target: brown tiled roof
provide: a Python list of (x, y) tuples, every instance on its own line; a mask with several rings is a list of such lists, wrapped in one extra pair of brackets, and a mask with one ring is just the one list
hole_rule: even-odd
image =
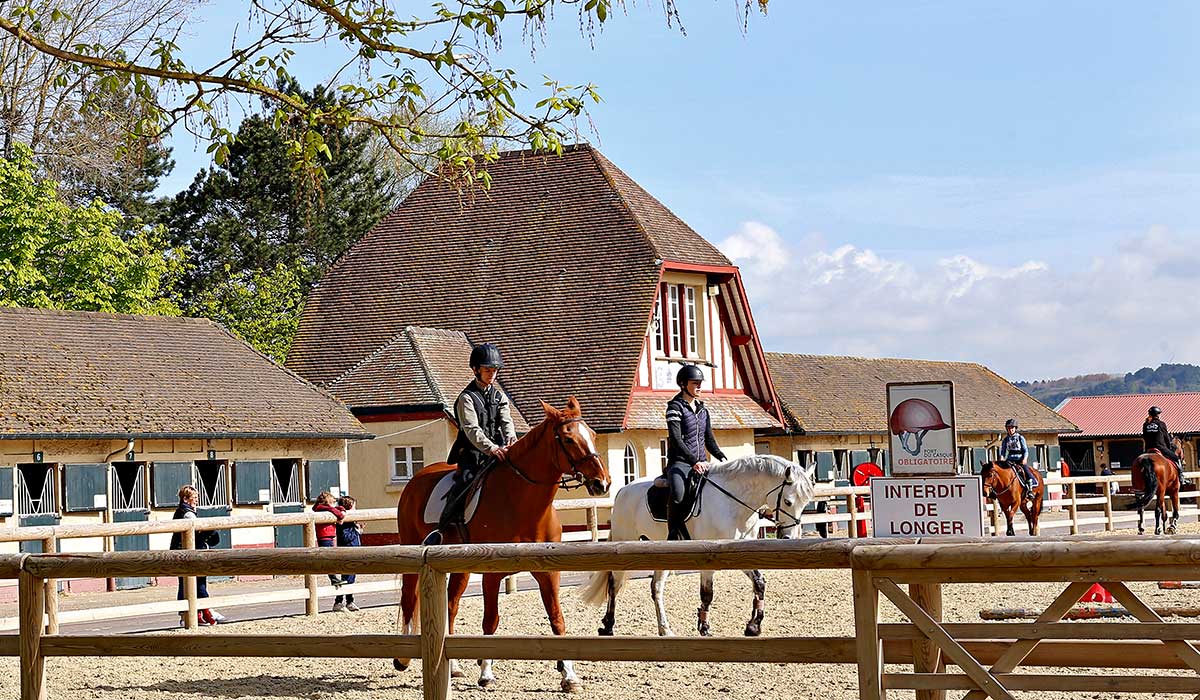
[(812, 434), (831, 433), (886, 433), (886, 384), (892, 381), (953, 381), (958, 432), (969, 433), (1001, 433), (1006, 418), (1017, 418), (1024, 432), (1074, 432), (1076, 426), (984, 366), (975, 363), (945, 362), (904, 359), (879, 359), (775, 353), (767, 353), (767, 362), (787, 419), (792, 429)]
[(103, 437), (362, 437), (368, 434), (345, 406), (323, 391), (282, 368), (216, 324), (206, 319), (123, 315), (100, 313), (6, 308), (0, 312), (0, 438)]
[(497, 342), (506, 359), (505, 386), (523, 414), (540, 417), (539, 399), (561, 406), (571, 394), (579, 399), (589, 424), (600, 430), (620, 430), (652, 307), (660, 269), (655, 260), (670, 259), (693, 264), (729, 264), (727, 259), (589, 146), (576, 146), (559, 156), (511, 152), (487, 167), (493, 178), (491, 190), (471, 197), (461, 196), (436, 179), (427, 179), (340, 260), (310, 295), (287, 365), (315, 383), (331, 383), (410, 325), (461, 330), (474, 343)]
[[(472, 346), (462, 332), (410, 326), (327, 386), (329, 391), (352, 408), (416, 406), (436, 407), (448, 413), (453, 413), (453, 405), (462, 389), (474, 379), (468, 364)], [(515, 406), (512, 419), (518, 432), (528, 432), (529, 426)]]
[[(701, 397), (709, 411), (713, 428), (719, 430), (728, 429), (780, 428), (779, 422), (750, 397), (738, 394), (705, 394)], [(665, 414), (666, 404), (674, 394), (666, 393), (646, 393), (638, 392), (631, 397), (626, 426), (630, 429), (652, 429), (666, 431)]]

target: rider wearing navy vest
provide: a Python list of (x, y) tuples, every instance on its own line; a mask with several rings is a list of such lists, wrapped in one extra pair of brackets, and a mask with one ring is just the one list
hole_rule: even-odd
[(726, 459), (713, 434), (709, 414), (702, 401), (697, 398), (704, 379), (702, 371), (696, 365), (685, 365), (677, 373), (676, 381), (681, 391), (668, 402), (666, 410), (668, 433), (667, 465), (666, 472), (670, 488), (670, 498), (668, 504), (668, 539), (691, 539), (684, 523), (687, 516), (680, 507), (685, 497), (687, 484), (692, 474), (704, 474), (708, 469), (708, 454), (722, 461)]
[(1005, 422), (1006, 435), (1001, 444), (1001, 459), (1020, 476), (1025, 479), (1027, 487), (1027, 497), (1037, 486), (1037, 481), (1027, 464), (1028, 456), (1028, 447), (1025, 439), (1018, 431), (1018, 424), (1016, 419), (1010, 418)]
[(446, 529), (461, 523), (465, 506), (465, 492), (474, 479), (494, 463), (505, 459), (510, 445), (517, 440), (507, 397), (495, 386), (495, 378), (504, 364), (499, 350), (494, 344), (484, 343), (472, 349), (469, 363), (476, 378), (460, 392), (455, 404), (455, 414), (459, 431), (446, 462), (457, 466), (452, 489), (448, 494), (438, 527), (425, 538), (424, 545), (441, 544)]
[(1190, 481), (1186, 480), (1183, 476), (1180, 456), (1171, 448), (1174, 441), (1165, 423), (1160, 419), (1161, 409), (1157, 406), (1151, 406), (1148, 411), (1148, 415), (1144, 422), (1142, 432), (1145, 452), (1157, 450), (1165, 457), (1173, 462), (1179, 473), (1179, 477), (1182, 487), (1190, 487)]

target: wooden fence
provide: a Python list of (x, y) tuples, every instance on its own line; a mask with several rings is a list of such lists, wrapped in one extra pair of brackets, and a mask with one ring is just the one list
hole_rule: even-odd
[[(883, 700), (887, 689), (913, 688), (924, 698), (935, 698), (947, 688), (973, 691), (966, 697), (1011, 700), (1013, 690), (1200, 692), (1200, 678), (1056, 673), (1052, 675), (1013, 674), (1019, 665), (1090, 668), (1176, 668), (1200, 672), (1200, 653), (1188, 640), (1200, 639), (1200, 625), (1164, 622), (1122, 582), (1196, 578), (1200, 573), (1200, 538), (1021, 540), (950, 540), (934, 543), (887, 540), (752, 540), (709, 542), (587, 543), (314, 549), (129, 552), (63, 555), (7, 555), (0, 558), (0, 578), (19, 578), (20, 635), (0, 636), (0, 655), (20, 655), (22, 700), (43, 700), (46, 656), (190, 656), (421, 658), (424, 698), (442, 700), (450, 696), (450, 659), (464, 659), (828, 663), (857, 665), (861, 699)], [(853, 582), (855, 637), (701, 638), (447, 635), (446, 580), (451, 572), (640, 570), (653, 569), (851, 569)], [(310, 575), (334, 573), (419, 574), (421, 629), (420, 635), (364, 634), (283, 635), (216, 634), (142, 635), (47, 635), (43, 604), (47, 581), (66, 577), (173, 576), (271, 574)], [(941, 620), (941, 586), (950, 582), (1060, 581), (1068, 585), (1037, 622), (944, 624)], [(1095, 580), (1103, 583), (1140, 621), (1136, 623), (1061, 623), (1060, 618)], [(877, 622), (880, 593), (907, 617), (910, 623), (883, 625)], [(884, 664), (912, 665), (913, 673), (884, 672)], [(1168, 654), (1154, 655), (1151, 647), (1165, 648)], [(947, 665), (957, 666), (961, 673), (945, 673)]]

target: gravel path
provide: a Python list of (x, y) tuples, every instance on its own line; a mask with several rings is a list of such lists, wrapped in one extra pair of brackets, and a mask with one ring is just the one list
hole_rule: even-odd
[[(348, 700), (421, 697), (419, 666), (402, 674), (394, 671), (389, 660), (234, 659), (155, 659), (56, 658), (47, 660), (47, 681), (50, 698), (98, 698), (106, 700), (181, 700), (199, 698), (344, 698)], [(829, 665), (610, 663), (577, 663), (586, 698), (768, 698), (853, 700), (858, 696), (854, 667)], [(801, 572), (768, 572), (766, 635), (840, 636), (853, 634), (850, 576), (846, 571), (805, 571)], [(1024, 584), (999, 586), (971, 585), (946, 586), (944, 596), (945, 619), (977, 623), (980, 607), (1044, 607), (1064, 587), (1060, 584)], [(454, 680), (455, 695), (500, 700), (557, 695), (559, 676), (551, 663), (506, 661), (496, 663), (497, 686), (483, 691), (475, 686), (476, 667), (464, 664), (469, 678)], [(324, 613), (316, 618), (294, 617), (221, 626), (221, 632), (327, 634), (358, 632), (386, 633), (393, 631), (394, 607), (349, 614)], [(715, 605), (710, 617), (716, 635), (739, 635), (749, 611), (749, 581), (739, 572), (717, 572)], [(521, 592), (501, 598), (501, 634), (549, 634), (549, 628), (535, 592)], [(634, 580), (618, 600), (617, 634), (655, 635), (648, 580)], [(673, 627), (678, 634), (694, 634), (698, 575), (692, 574), (669, 578), (666, 598)], [(574, 589), (564, 589), (563, 603), (571, 634), (594, 634), (601, 611), (581, 606)], [(1195, 605), (1198, 591), (1160, 591), (1152, 584), (1130, 586), (1152, 605)], [(481, 617), (481, 599), (467, 598), (459, 615), (460, 632), (478, 633)], [(8, 672), (0, 675), (0, 696), (18, 697), (17, 659), (4, 659)], [(1023, 693), (1021, 697), (1038, 699), (1148, 697), (1117, 694)], [(885, 601), (881, 621), (901, 621), (900, 614)], [(888, 697), (911, 698), (912, 692), (892, 691)]]

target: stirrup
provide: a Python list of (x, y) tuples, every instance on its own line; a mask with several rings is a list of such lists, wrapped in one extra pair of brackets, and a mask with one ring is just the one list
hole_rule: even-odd
[(435, 546), (443, 544), (443, 536), (440, 529), (435, 529), (425, 537), (421, 544), (423, 546)]

